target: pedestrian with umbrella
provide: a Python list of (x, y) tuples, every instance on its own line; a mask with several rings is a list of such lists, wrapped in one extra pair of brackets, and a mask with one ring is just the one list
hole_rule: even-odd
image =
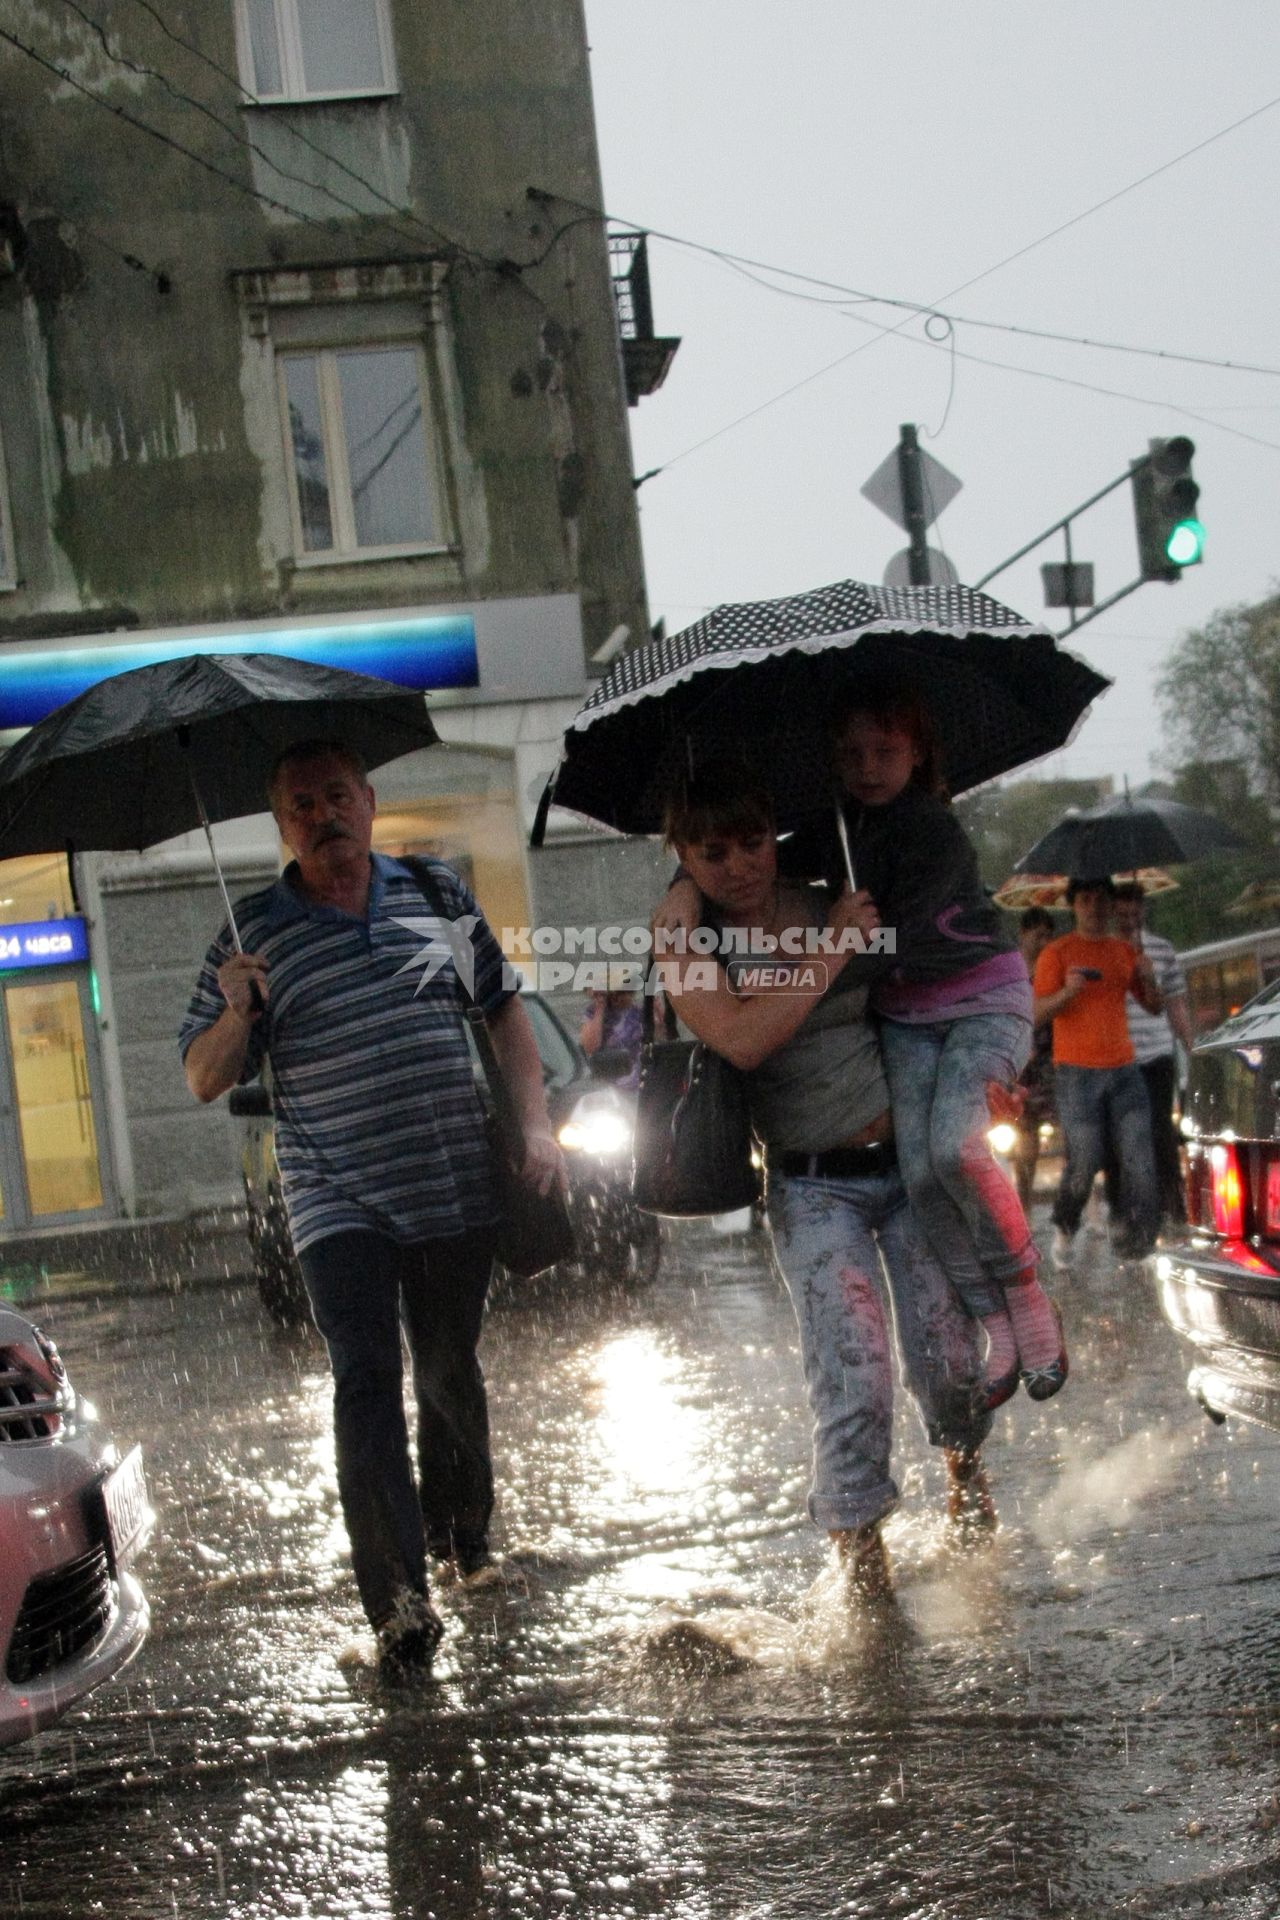
[[(490, 1019), (493, 1043), (526, 1130), (525, 1178), (542, 1188), (561, 1176), (534, 1039), (491, 930), (451, 869), (427, 864), (449, 926), (424, 914), (424, 893), (408, 868), (371, 850), (375, 800), (364, 769), (431, 745), (437, 737), (420, 695), (383, 681), (280, 656), (248, 653), (166, 659), (99, 682), (40, 722), (0, 761), (0, 857), (73, 845), (83, 850), (139, 848), (202, 825), (226, 903), (227, 923), (209, 950), (179, 1037), (189, 1086), (205, 1102), (272, 1063), (278, 1157), (293, 1238), (332, 1363), (339, 1489), (359, 1593), (389, 1675), (428, 1667), (443, 1628), (427, 1597), (427, 1552), (465, 1579), (485, 1576), (493, 1485), (484, 1383), (475, 1353), (492, 1263), (495, 1214), (490, 1146), (468, 1051), (459, 984)], [(261, 810), (268, 803), (295, 860), (273, 887), (230, 905), (210, 823)], [(402, 1317), (411, 1352), (418, 1419), (418, 1481), (410, 1463), (403, 1404)]]
[(1119, 1169), (1119, 1205), (1113, 1220), (1115, 1252), (1123, 1259), (1141, 1260), (1153, 1247), (1161, 1218), (1147, 1085), (1136, 1062), (1125, 1009), (1131, 994), (1150, 1015), (1162, 1013), (1163, 1002), (1149, 958), (1110, 931), (1110, 917), (1115, 888), (1109, 874), (1073, 878), (1067, 895), (1074, 917), (1074, 930), (1049, 944), (1038, 958), (1033, 984), (1035, 1020), (1052, 1022), (1055, 1093), (1067, 1157), (1052, 1211), (1054, 1234), (1051, 1258), (1059, 1270), (1069, 1269), (1083, 1211), (1111, 1146)]
[[(288, 748), (272, 773), (268, 794), (276, 823), (295, 860), (272, 887), (239, 903), (236, 914), (247, 951), (236, 951), (226, 928), (207, 954), (180, 1036), (188, 1081), (197, 1098), (210, 1101), (272, 1061), (278, 1159), (295, 1250), (332, 1366), (339, 1489), (362, 1604), (377, 1637), (381, 1668), (391, 1675), (429, 1666), (443, 1627), (428, 1598), (427, 1555), (469, 1581), (487, 1573), (493, 1488), (486, 1395), (477, 1349), (494, 1256), (496, 1213), (490, 1145), (470, 1059), (458, 986), (484, 1016), (524, 1129), (527, 1179), (544, 1191), (564, 1174), (546, 1107), (537, 1046), (499, 945), (469, 893), (444, 863), (428, 863), (436, 897), (424, 945), (424, 890), (410, 868), (370, 850), (376, 800), (360, 759), (339, 739), (317, 739)], [(418, 1480), (410, 1464), (402, 1398), (401, 1322), (410, 1347), (418, 1418)]]
[[(1056, 646), (1052, 636), (981, 593), (963, 588), (884, 588), (844, 582), (778, 601), (717, 608), (682, 634), (623, 656), (567, 731), (562, 761), (544, 795), (535, 843), (552, 802), (624, 830), (653, 833), (660, 826), (663, 796), (697, 775), (707, 756), (732, 743), (768, 783), (778, 826), (792, 834), (786, 848), (809, 843), (800, 871), (829, 871), (828, 850), (842, 847), (845, 878), (866, 884), (865, 846), (852, 851), (832, 760), (831, 715), (848, 688), (886, 670), (912, 681), (943, 742), (953, 791), (977, 784), (1062, 745), (1106, 680)], [(1066, 1372), (1056, 1319), (1042, 1312), (1025, 1356), (1028, 1385), (1039, 1393), (1057, 1391)], [(1015, 1390), (1023, 1370), (999, 1290), (987, 1298), (991, 1321), (1002, 1324), (988, 1391), (992, 1405)], [(1001, 1242), (1006, 1271), (1026, 1277), (1032, 1255), (1024, 1223)], [(960, 1244), (949, 1215), (941, 1251), (950, 1271)], [(979, 957), (957, 928), (949, 949), (972, 965)], [(1029, 993), (1023, 970), (1020, 1022), (1029, 1031)], [(914, 1167), (931, 1177), (927, 1155), (916, 1152)], [(910, 780), (915, 752), (908, 742), (904, 783)], [(1000, 1060), (1000, 1078), (1012, 1078), (1008, 1061)], [(911, 1179), (914, 1164), (903, 1155), (904, 1174)], [(686, 918), (698, 909), (685, 899)]]

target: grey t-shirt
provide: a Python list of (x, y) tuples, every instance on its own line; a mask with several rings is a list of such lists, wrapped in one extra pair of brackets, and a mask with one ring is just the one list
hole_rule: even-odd
[[(827, 994), (813, 1007), (793, 1038), (746, 1076), (752, 1117), (758, 1137), (776, 1152), (821, 1152), (848, 1141), (890, 1107), (875, 1028), (866, 1019), (868, 986), (856, 983), (856, 970), (846, 965)], [(815, 926), (824, 924), (821, 896), (812, 892), (805, 902), (805, 919)]]

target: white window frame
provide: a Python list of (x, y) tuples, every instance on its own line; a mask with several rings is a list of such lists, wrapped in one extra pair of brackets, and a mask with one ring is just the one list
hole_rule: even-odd
[(312, 92), (306, 89), (302, 44), (296, 0), (273, 0), (281, 68), (281, 91), (267, 95), (257, 91), (247, 0), (235, 0), (235, 26), (241, 78), (249, 103), (264, 106), (318, 101), (385, 97), (399, 92), (388, 0), (374, 0), (375, 18), (384, 79), (381, 85), (370, 88), (354, 88)]
[[(434, 417), (427, 359), (422, 339), (412, 337), (363, 339), (340, 339), (321, 344), (281, 345), (276, 352), (277, 386), (289, 489), (294, 555), (296, 566), (310, 568), (452, 552), (446, 479)], [(364, 547), (358, 544), (336, 361), (341, 353), (407, 349), (414, 352), (421, 402), (421, 419), (437, 534), (436, 539)], [(297, 464), (290, 429), (285, 362), (300, 358), (315, 358), (334, 546), (318, 550), (305, 547), (299, 493)]]
[(12, 514), (10, 504), (3, 438), (0, 433), (0, 592), (15, 592), (19, 585)]

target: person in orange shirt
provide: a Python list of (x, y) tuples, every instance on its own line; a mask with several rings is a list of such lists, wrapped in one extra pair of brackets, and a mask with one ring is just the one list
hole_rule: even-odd
[(1054, 1074), (1059, 1120), (1066, 1150), (1066, 1163), (1052, 1212), (1054, 1239), (1051, 1256), (1058, 1269), (1069, 1268), (1083, 1211), (1111, 1141), (1120, 1170), (1119, 1214), (1113, 1245), (1121, 1259), (1143, 1259), (1153, 1248), (1160, 1221), (1160, 1200), (1152, 1150), (1149, 1098), (1129, 1037), (1126, 1006), (1130, 992), (1148, 1012), (1160, 1013), (1163, 1003), (1150, 962), (1141, 950), (1108, 932), (1114, 884), (1107, 878), (1072, 878), (1066, 895), (1076, 923), (1073, 931), (1046, 946), (1036, 964), (1033, 985), (1035, 1022), (1052, 1021)]

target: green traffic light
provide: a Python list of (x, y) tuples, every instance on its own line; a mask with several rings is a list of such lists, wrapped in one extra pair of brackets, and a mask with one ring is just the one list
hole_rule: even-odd
[(1172, 528), (1165, 543), (1165, 552), (1169, 561), (1180, 568), (1198, 563), (1202, 559), (1205, 540), (1205, 528), (1197, 518), (1189, 517), (1181, 520)]

